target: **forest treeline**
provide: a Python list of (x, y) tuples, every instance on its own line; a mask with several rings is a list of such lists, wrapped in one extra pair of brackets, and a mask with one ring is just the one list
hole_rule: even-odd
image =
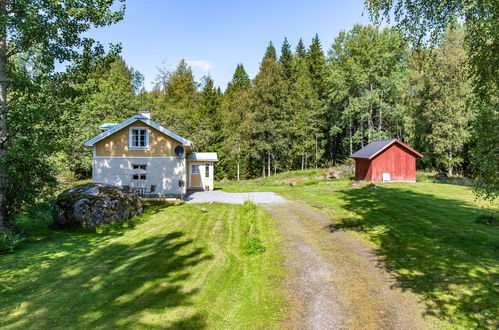
[(91, 152), (82, 146), (85, 140), (99, 133), (98, 126), (105, 122), (120, 122), (144, 108), (150, 110), (155, 121), (193, 141), (196, 150), (218, 152), (220, 160), (215, 171), (218, 179), (241, 179), (271, 175), (277, 172), (335, 165), (346, 161), (351, 153), (376, 139), (399, 138), (425, 155), (418, 163), (419, 168), (471, 175), (474, 170), (471, 151), (474, 141), (474, 120), (473, 95), (468, 72), (468, 61), (461, 26), (450, 27), (441, 42), (433, 48), (412, 48), (395, 28), (380, 29), (370, 25), (355, 25), (351, 30), (340, 33), (331, 45), (323, 46), (317, 34), (307, 47), (301, 40), (293, 47), (286, 38), (278, 50), (271, 41), (264, 51), (257, 76), (249, 77), (242, 64), (237, 65), (229, 85), (223, 90), (207, 75), (198, 83), (186, 61), (182, 60), (174, 70), (159, 68), (155, 85), (151, 92), (141, 89), (142, 79), (141, 74), (128, 67), (122, 58), (113, 53), (94, 65), (95, 69), (78, 88), (85, 91), (67, 124), (68, 137), (64, 154), (69, 170), (79, 178), (89, 177), (91, 168)]
[(399, 138), (425, 155), (418, 163), (418, 168), (457, 173), (477, 177), (479, 160), (473, 152), (477, 139), (475, 98), (470, 78), (463, 28), (457, 25), (450, 27), (440, 43), (431, 47), (412, 47), (396, 28), (380, 29), (370, 25), (355, 25), (351, 30), (340, 32), (331, 45), (323, 46), (317, 34), (307, 46), (302, 40), (293, 46), (285, 39), (277, 50), (272, 42), (263, 50), (259, 70), (255, 77), (249, 77), (242, 63), (236, 66), (232, 79), (223, 91), (208, 75), (197, 82), (189, 65), (183, 59), (174, 70), (159, 66), (154, 88), (147, 92), (143, 87), (143, 76), (125, 63), (117, 47), (106, 53), (102, 47), (91, 48), (71, 63), (64, 72), (55, 71), (40, 49), (34, 48), (15, 56), (8, 66), (9, 104), (8, 131), (11, 135), (4, 159), (4, 174), (7, 178), (5, 213), (13, 215), (42, 196), (50, 194), (58, 184), (91, 177), (92, 151), (82, 145), (86, 140), (100, 133), (99, 126), (104, 123), (117, 123), (134, 115), (140, 109), (150, 109), (153, 120), (194, 142), (195, 150), (217, 152), (220, 160), (216, 166), (216, 179), (244, 179), (275, 174), (282, 171), (331, 166), (347, 161), (350, 154), (374, 140), (388, 138)]

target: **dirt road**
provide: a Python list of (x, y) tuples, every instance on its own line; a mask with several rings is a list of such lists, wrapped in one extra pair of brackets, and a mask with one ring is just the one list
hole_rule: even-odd
[(263, 205), (278, 222), (286, 240), (286, 266), (288, 271), (287, 286), (288, 297), (293, 311), (285, 325), (295, 329), (423, 329), (436, 328), (423, 318), (424, 308), (418, 301), (416, 296), (408, 291), (404, 292), (396, 286), (396, 281), (375, 253), (351, 234), (336, 227), (330, 219), (307, 206), (292, 202), (281, 204)]

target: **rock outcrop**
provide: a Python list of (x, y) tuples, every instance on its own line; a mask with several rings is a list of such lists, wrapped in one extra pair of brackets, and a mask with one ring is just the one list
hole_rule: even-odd
[(114, 186), (105, 184), (89, 183), (66, 190), (59, 195), (52, 208), (52, 215), (56, 225), (62, 227), (95, 227), (103, 224), (114, 223), (119, 223), (141, 214), (143, 209), (141, 201), (139, 197), (132, 193), (126, 192)]

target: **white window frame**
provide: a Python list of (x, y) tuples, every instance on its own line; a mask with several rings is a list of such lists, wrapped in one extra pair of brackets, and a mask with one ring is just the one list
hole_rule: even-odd
[[(191, 164), (191, 174), (197, 174), (201, 175), (201, 164)], [(194, 171), (194, 168), (198, 169), (196, 170), (198, 171)]]
[[(136, 180), (146, 181), (147, 179), (147, 172), (146, 174), (142, 174), (132, 175), (132, 180), (138, 181)], [(147, 171), (147, 164), (132, 164), (132, 170), (136, 168), (141, 169), (142, 169), (145, 171)], [(137, 178), (134, 177), (137, 176)]]
[[(130, 127), (129, 130), (129, 148), (132, 150), (148, 150), (149, 148), (149, 131), (148, 127)], [(143, 130), (146, 132), (145, 139), (145, 146), (133, 146), (133, 131), (138, 129), (139, 133), (142, 129)], [(140, 137), (140, 132), (139, 135)]]

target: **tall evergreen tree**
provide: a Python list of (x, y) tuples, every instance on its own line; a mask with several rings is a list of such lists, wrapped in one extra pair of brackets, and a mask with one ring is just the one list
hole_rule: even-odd
[(278, 60), (277, 59), (276, 50), (274, 46), (273, 45), (272, 41), (270, 41), (267, 47), (265, 52), (264, 59), (270, 59), (274, 61)]
[(263, 176), (265, 173), (265, 168), (267, 168), (266, 174), (270, 175), (273, 167), (275, 172), (277, 165), (275, 161), (277, 160), (276, 156), (284, 149), (287, 136), (286, 128), (289, 117), (286, 113), (283, 102), (287, 94), (286, 83), (280, 66), (273, 57), (268, 55), (273, 48), (270, 44), (260, 65), (260, 69), (254, 81), (252, 112), (250, 119), (252, 123), (253, 143), (254, 156), (262, 161)]
[(303, 169), (307, 168), (311, 162), (317, 167), (319, 158), (322, 154), (322, 149), (319, 143), (321, 137), (322, 117), (321, 111), (323, 108), (319, 99), (316, 91), (313, 86), (311, 76), (305, 59), (295, 54), (293, 61), (293, 70), (295, 77), (291, 87), (291, 91), (286, 101), (286, 106), (291, 115), (290, 124), (289, 151), (287, 158), (294, 162), (290, 164), (289, 170), (297, 167)]
[(200, 150), (211, 151), (216, 151), (221, 138), (221, 117), (220, 113), (221, 95), (218, 88), (214, 86), (214, 80), (209, 76), (203, 77), (202, 89), (199, 95), (197, 108), (192, 110), (196, 112), (195, 113), (190, 124), (198, 128), (193, 134), (192, 138), (196, 143), (196, 148)]
[(156, 121), (180, 134), (188, 137), (195, 133), (198, 128), (190, 124), (194, 112), (191, 110), (196, 108), (198, 100), (198, 94), (197, 89), (198, 85), (195, 80), (191, 68), (187, 64), (185, 60), (181, 60), (178, 65), (175, 71), (166, 76), (166, 80), (164, 83), (164, 89), (158, 93), (154, 103), (151, 106), (153, 111), (153, 115)]
[(301, 58), (305, 58), (307, 53), (306, 49), (303, 42), (301, 38), (300, 38), (296, 48), (295, 53)]
[(291, 81), (293, 76), (293, 71), (292, 73), (293, 67), (293, 55), (291, 49), (291, 47), (287, 39), (286, 37), (281, 47), (281, 54), (279, 58), (279, 63), (281, 64), (284, 76), (289, 81)]
[(314, 87), (316, 90), (320, 98), (324, 98), (325, 88), (325, 56), (317, 33), (312, 40), (311, 44), (307, 52), (306, 58)]
[(226, 93), (230, 93), (238, 90), (245, 89), (250, 87), (250, 79), (244, 68), (243, 64), (238, 64), (236, 67), (232, 80), (229, 82), (226, 91)]
[(221, 177), (234, 177), (240, 180), (242, 169), (247, 175), (246, 166), (245, 166), (247, 159), (243, 157), (247, 148), (248, 135), (247, 118), (251, 107), (250, 92), (251, 82), (242, 64), (238, 64), (226, 91), (223, 97), (221, 108), (223, 128), (223, 141), (220, 160), (218, 167)]

